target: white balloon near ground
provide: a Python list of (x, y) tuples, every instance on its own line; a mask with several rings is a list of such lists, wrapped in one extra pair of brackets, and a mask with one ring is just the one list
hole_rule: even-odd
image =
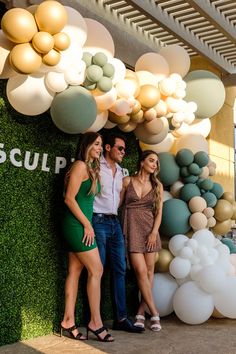
[(87, 39), (85, 43), (83, 48), (84, 52), (88, 52), (94, 55), (98, 52), (103, 52), (109, 59), (114, 57), (115, 49), (114, 43), (111, 35), (104, 25), (103, 25), (97, 21), (90, 18), (84, 18), (85, 21), (87, 26)]
[(176, 278), (179, 279), (184, 278), (189, 275), (191, 267), (191, 264), (189, 260), (181, 257), (177, 256), (171, 262), (169, 266), (169, 270), (171, 275)]
[(67, 23), (65, 27), (63, 28), (62, 32), (65, 32), (70, 38), (71, 42), (77, 44), (82, 47), (86, 41), (87, 37), (87, 27), (86, 22), (82, 16), (78, 11), (73, 8), (68, 6), (64, 6), (65, 11), (66, 9), (67, 15)]
[(87, 129), (86, 132), (96, 132), (103, 128), (107, 122), (108, 118), (108, 111), (104, 111), (102, 112), (98, 112), (96, 119), (92, 125), (92, 126)]
[(190, 261), (193, 254), (193, 252), (192, 248), (191, 248), (187, 246), (186, 246), (182, 248), (179, 253), (179, 256), (183, 258), (190, 259)]
[(180, 234), (178, 234), (174, 236), (170, 239), (168, 246), (171, 253), (175, 256), (177, 256), (179, 252), (186, 244), (189, 239), (187, 236)]
[(236, 278), (235, 276), (233, 277), (227, 277), (225, 282), (225, 286), (218, 292), (213, 295), (214, 297), (214, 301), (216, 309), (223, 315), (229, 318), (234, 319), (236, 318), (236, 303), (235, 299), (236, 289)]
[(221, 290), (224, 289), (226, 282), (226, 275), (224, 271), (220, 268), (220, 266), (214, 264), (214, 265), (205, 266), (199, 273), (198, 276), (198, 280), (200, 285), (203, 290), (211, 294), (212, 294)]
[(214, 305), (213, 296), (207, 293), (201, 289), (195, 281), (190, 281), (185, 283), (180, 287), (177, 290), (174, 296), (173, 300), (173, 304), (174, 310), (178, 318), (184, 322), (188, 324), (193, 324), (191, 325), (199, 324), (203, 323), (209, 319), (214, 309)]
[(193, 264), (190, 271), (190, 276), (191, 280), (198, 281), (198, 276), (200, 272), (203, 268), (198, 262), (197, 264)]
[(64, 91), (67, 87), (68, 85), (64, 77), (64, 75), (63, 73), (55, 72), (48, 72), (46, 75), (45, 79), (45, 83), (48, 89), (54, 92), (60, 92)]
[(40, 114), (48, 110), (50, 107), (55, 94), (55, 93), (47, 89), (45, 85), (45, 75), (41, 75), (17, 75), (12, 77), (8, 80), (6, 89), (7, 95), (9, 102), (13, 107), (17, 111), (23, 114), (31, 116)]
[(176, 281), (170, 274), (166, 273), (155, 273), (154, 276), (153, 288), (152, 291), (155, 304), (159, 312), (161, 317), (166, 316), (172, 313), (173, 311), (173, 298), (175, 293), (178, 288), (178, 285)]
[(165, 58), (169, 66), (169, 70), (170, 74), (175, 73), (179, 74), (182, 78), (183, 77), (188, 73), (190, 66), (190, 58), (187, 51), (182, 47), (178, 45), (174, 44), (175, 45), (171, 45), (164, 47), (163, 46), (159, 52), (159, 54)]

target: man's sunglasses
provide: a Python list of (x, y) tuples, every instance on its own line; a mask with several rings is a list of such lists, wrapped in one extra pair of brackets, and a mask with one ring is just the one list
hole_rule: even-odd
[(123, 151), (125, 152), (126, 151), (125, 147), (121, 146), (118, 146), (114, 145), (114, 147), (116, 147), (120, 152)]

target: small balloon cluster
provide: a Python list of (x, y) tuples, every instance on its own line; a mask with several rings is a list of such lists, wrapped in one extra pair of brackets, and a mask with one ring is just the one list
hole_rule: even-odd
[(103, 52), (99, 52), (94, 55), (88, 52), (84, 52), (82, 59), (86, 65), (86, 77), (83, 85), (86, 89), (91, 90), (98, 89), (103, 92), (107, 92), (110, 91), (113, 85), (112, 83), (112, 79), (114, 75), (114, 70), (115, 72), (114, 66), (110, 63), (108, 63), (108, 58)]
[(178, 151), (175, 156), (167, 152), (160, 153), (159, 158), (161, 167), (160, 174), (160, 178), (163, 184), (168, 191), (165, 191), (165, 199), (161, 227), (161, 234), (171, 237), (178, 233), (185, 233), (191, 230), (195, 231), (207, 228), (211, 228), (215, 234), (222, 235), (228, 232), (231, 228), (233, 222), (236, 218), (236, 205), (233, 195), (229, 192), (224, 192), (223, 187), (218, 183), (214, 182), (208, 177), (215, 174), (215, 163), (209, 159), (208, 154), (203, 151), (199, 151), (194, 154), (190, 149), (185, 148)]
[(1, 28), (5, 35), (11, 42), (16, 43), (11, 49), (9, 57), (9, 63), (14, 70), (22, 74), (30, 74), (36, 72), (43, 63), (49, 66), (55, 66), (60, 60), (60, 51), (63, 51), (69, 47), (70, 43), (70, 39), (66, 33), (61, 32), (67, 21), (67, 15), (63, 6), (57, 1), (50, 0), (44, 2), (39, 5), (32, 5), (26, 9), (14, 8), (7, 11), (2, 18), (1, 23)]

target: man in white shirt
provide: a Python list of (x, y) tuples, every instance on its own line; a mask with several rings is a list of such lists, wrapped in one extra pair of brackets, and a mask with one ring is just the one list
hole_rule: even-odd
[(116, 315), (113, 325), (113, 329), (122, 330), (130, 332), (140, 333), (143, 329), (134, 325), (132, 321), (127, 317), (126, 300), (125, 275), (126, 273), (125, 246), (124, 238), (119, 220), (117, 216), (120, 199), (120, 192), (122, 188), (123, 171), (118, 163), (121, 163), (125, 153), (125, 138), (119, 133), (113, 133), (107, 135), (104, 140), (104, 155), (101, 159), (100, 164), (101, 169), (100, 172), (101, 192), (95, 198), (94, 204), (93, 225), (96, 237), (96, 240), (103, 266), (105, 265), (106, 257), (109, 256), (111, 268), (113, 285), (113, 292)]

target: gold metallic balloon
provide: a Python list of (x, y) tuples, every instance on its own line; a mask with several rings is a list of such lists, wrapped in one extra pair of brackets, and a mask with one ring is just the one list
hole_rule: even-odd
[(155, 265), (155, 272), (168, 272), (169, 270), (169, 266), (171, 262), (174, 257), (169, 250), (165, 249), (161, 249), (159, 252), (159, 256), (158, 260)]
[(236, 202), (233, 202), (232, 205), (233, 210), (233, 214), (231, 218), (233, 219), (231, 220), (236, 220)]
[(59, 52), (54, 49), (50, 50), (47, 54), (43, 55), (43, 63), (49, 66), (54, 66), (58, 64), (60, 60), (61, 56)]
[(69, 36), (65, 33), (63, 32), (59, 32), (61, 33), (58, 33), (53, 36), (54, 40), (54, 49), (59, 50), (57, 51), (62, 51), (67, 49), (68, 48), (70, 44), (70, 40)]
[(134, 105), (132, 109), (132, 113), (130, 114), (135, 114), (139, 112), (141, 109), (141, 105), (139, 101), (137, 100), (136, 100)]
[(50, 0), (41, 3), (36, 10), (35, 14), (35, 18), (39, 29), (42, 31), (48, 32), (52, 34), (55, 34), (59, 32), (63, 29), (67, 22), (67, 13), (63, 5), (56, 1)]
[(28, 11), (24, 9), (20, 8), (14, 8), (7, 11), (2, 18), (1, 25), (3, 31), (8, 39), (15, 43), (25, 43), (29, 42), (38, 31), (36, 23), (33, 15)]
[(217, 221), (222, 222), (231, 218), (233, 214), (233, 207), (231, 203), (228, 200), (224, 199), (219, 199), (214, 209), (214, 216)]
[(40, 31), (35, 34), (32, 40), (32, 44), (36, 51), (37, 51), (40, 53), (48, 53), (54, 46), (54, 40), (52, 35), (47, 32)]
[(230, 231), (232, 225), (232, 221), (233, 220), (229, 219), (227, 220), (226, 220), (222, 222), (217, 222), (215, 226), (212, 229), (215, 234), (219, 235), (223, 235)]
[(144, 85), (140, 87), (140, 92), (137, 98), (143, 107), (147, 109), (153, 107), (159, 102), (160, 98), (160, 92), (158, 88), (152, 85)]
[(136, 128), (137, 124), (138, 123), (133, 122), (130, 120), (126, 123), (122, 124), (118, 124), (118, 128), (122, 131), (127, 133), (132, 131)]
[(114, 123), (119, 124), (123, 124), (127, 123), (130, 119), (131, 118), (127, 115), (121, 116), (119, 116), (112, 112), (109, 112), (109, 120)]
[(230, 202), (231, 203), (235, 202), (234, 201), (234, 197), (232, 193), (230, 192), (224, 192), (221, 198), (226, 200)]
[(10, 63), (13, 68), (13, 69), (22, 74), (30, 74), (38, 70), (42, 63), (42, 59), (41, 55), (36, 52), (30, 43), (25, 43), (23, 44), (19, 44), (14, 46), (10, 53), (10, 58), (9, 56)]
[(140, 110), (135, 114), (131, 114), (130, 117), (130, 118), (133, 122), (140, 123), (144, 122), (145, 118), (144, 120), (144, 113), (142, 109)]

